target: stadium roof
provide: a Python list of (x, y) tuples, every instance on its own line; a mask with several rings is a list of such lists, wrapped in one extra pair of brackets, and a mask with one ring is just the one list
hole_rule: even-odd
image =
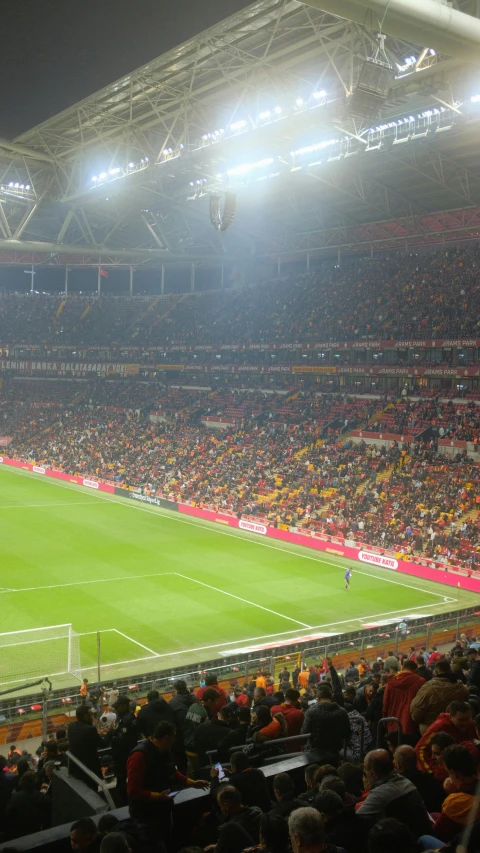
[[(356, 23), (294, 0), (261, 0), (13, 140), (0, 140), (0, 262), (51, 262), (88, 264), (241, 263), (254, 256), (290, 258), (312, 253), (389, 245), (402, 241), (474, 236), (480, 227), (480, 87), (477, 70), (454, 51), (454, 56), (386, 34), (385, 53), (379, 52), (378, 27)], [(378, 115), (370, 120), (354, 117), (349, 105), (366, 60), (376, 55), (395, 70), (395, 78)], [(212, 194), (224, 199), (226, 191), (236, 195), (236, 217), (228, 231), (219, 232), (210, 222), (209, 201)], [(473, 3), (459, 0), (456, 8), (473, 14)]]

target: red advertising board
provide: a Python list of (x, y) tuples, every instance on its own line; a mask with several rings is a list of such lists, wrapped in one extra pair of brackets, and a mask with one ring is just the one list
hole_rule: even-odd
[[(348, 546), (332, 539), (309, 535), (304, 533), (295, 533), (266, 526), (261, 524), (257, 525), (249, 522), (249, 530), (273, 539), (310, 548), (337, 556), (341, 556), (369, 565), (383, 567), (399, 573), (434, 581), (453, 587), (476, 592), (480, 592), (480, 577), (469, 577), (451, 568), (437, 567), (400, 559), (388, 552), (371, 548), (367, 545), (360, 548)], [(245, 529), (245, 523), (232, 516), (226, 515), (180, 503), (178, 507), (179, 512), (234, 527)], [(262, 528), (255, 531), (255, 527)]]
[(88, 487), (92, 489), (113, 494), (116, 488), (111, 484), (102, 482), (96, 479), (79, 476), (70, 475), (60, 471), (26, 463), (20, 460), (12, 459), (6, 457), (0, 456), (0, 464), (2, 464), (29, 471), (59, 480), (65, 481)]

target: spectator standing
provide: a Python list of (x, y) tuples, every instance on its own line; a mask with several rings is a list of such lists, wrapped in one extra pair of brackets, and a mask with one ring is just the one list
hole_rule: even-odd
[(466, 700), (468, 696), (468, 689), (462, 682), (458, 680), (452, 672), (449, 663), (445, 660), (441, 660), (436, 663), (434, 670), (434, 677), (420, 688), (410, 705), (410, 711), (414, 722), (418, 724), (422, 735), (426, 732), (429, 726), (444, 712), (452, 701), (459, 700)]
[(475, 687), (480, 691), (480, 655), (478, 649), (472, 647), (467, 650), (467, 655), (470, 661), (470, 668), (468, 672), (467, 679), (468, 684)]
[(126, 780), (128, 776), (126, 772), (128, 756), (139, 740), (139, 735), (134, 714), (130, 710), (130, 701), (128, 696), (119, 696), (115, 704), (115, 709), (117, 717), (114, 727), (108, 737), (111, 745), (114, 770), (117, 782), (116, 787), (116, 793), (117, 805), (126, 805), (128, 801)]
[(398, 659), (395, 655), (393, 651), (389, 651), (387, 657), (384, 661), (384, 671), (389, 672), (391, 667), (397, 665), (398, 667)]
[[(275, 705), (270, 709), (273, 716), (279, 713), (283, 714), (287, 728), (287, 737), (293, 737), (301, 733), (304, 718), (304, 714), (300, 704), (300, 692), (294, 688), (288, 688), (285, 692), (285, 701), (278, 705)], [(294, 744), (287, 744), (287, 751), (293, 752), (300, 748), (300, 744), (292, 743)]]
[(333, 692), (330, 685), (323, 683), (317, 687), (317, 703), (309, 708), (306, 712), (302, 728), (302, 734), (309, 734), (309, 740), (304, 748), (308, 752), (314, 750), (320, 752), (322, 764), (329, 760), (333, 763), (338, 762), (338, 754), (343, 745), (344, 741), (349, 739), (351, 734), (350, 722), (347, 712), (337, 703), (333, 701)]
[(245, 745), (249, 731), (249, 727), (251, 722), (251, 712), (248, 707), (242, 706), (238, 710), (236, 717), (237, 726), (229, 731), (218, 744), (218, 759), (221, 761), (230, 761), (230, 749), (236, 747), (240, 748)]
[[(102, 780), (102, 773), (100, 761), (98, 755), (98, 749), (107, 746), (107, 741), (98, 732), (93, 723), (93, 710), (87, 705), (80, 705), (76, 711), (76, 721), (69, 724), (68, 729), (68, 740), (70, 752), (92, 772)], [(98, 785), (78, 767), (75, 762), (69, 761), (69, 774), (85, 782), (88, 786), (97, 791)]]
[[(404, 736), (416, 742), (419, 736), (418, 728), (411, 715), (410, 704), (420, 689), (425, 683), (424, 679), (417, 675), (417, 665), (415, 661), (408, 659), (402, 663), (402, 670), (398, 672), (399, 664), (392, 664), (390, 670), (393, 674), (386, 684), (383, 696), (383, 717), (394, 717), (399, 718)], [(396, 724), (392, 722), (387, 724), (388, 730), (394, 731)]]
[(12, 839), (38, 832), (43, 829), (49, 828), (51, 824), (51, 799), (38, 791), (36, 777), (34, 771), (27, 771), (21, 777), (18, 791), (14, 792), (5, 810), (5, 820), (8, 837)]
[[(224, 739), (234, 726), (231, 712), (229, 708), (223, 706), (214, 717), (213, 716), (201, 725), (197, 727), (194, 737), (194, 745), (200, 766), (210, 763), (207, 752), (215, 750)], [(208, 703), (209, 699), (209, 695), (206, 691), (204, 694), (204, 704)], [(216, 706), (217, 700), (214, 695), (211, 699), (212, 704)]]
[(183, 724), (189, 708), (197, 701), (197, 697), (188, 690), (186, 682), (182, 679), (178, 679), (174, 684), (175, 693), (168, 704), (173, 713), (173, 721), (178, 731), (183, 731)]
[(216, 703), (214, 707), (212, 707), (212, 714), (216, 714), (220, 709), (226, 705), (227, 701), (227, 697), (225, 691), (218, 684), (217, 675), (210, 673), (205, 677), (205, 686), (196, 691), (196, 695), (199, 701), (202, 701), (204, 693), (208, 689), (214, 689), (217, 694), (218, 694)]
[(139, 732), (146, 738), (151, 737), (158, 724), (163, 721), (167, 721), (173, 723), (175, 718), (173, 710), (165, 700), (160, 695), (158, 690), (152, 690), (147, 695), (147, 702), (140, 710), (137, 716), (137, 727)]
[(176, 769), (172, 753), (176, 737), (175, 725), (165, 720), (158, 723), (153, 735), (139, 743), (130, 754), (127, 764), (127, 790), (131, 817), (146, 826), (150, 842), (154, 851), (159, 849), (159, 841), (168, 842), (170, 837), (173, 801), (167, 794), (184, 787), (207, 788), (209, 783), (202, 781), (194, 782), (183, 775)]
[(424, 656), (421, 654), (417, 654), (415, 659), (417, 664), (417, 674), (425, 680), (425, 682), (429, 681), (433, 678), (433, 674), (431, 670), (426, 666)]
[(436, 646), (432, 646), (432, 649), (430, 654), (428, 658), (428, 667), (433, 668), (436, 663), (440, 660), (442, 656), (438, 650)]
[(89, 683), (87, 678), (84, 678), (80, 687), (80, 691), (79, 691), (81, 699), (82, 704), (86, 704), (89, 698), (89, 692), (88, 683)]
[(349, 667), (345, 670), (345, 678), (347, 681), (351, 681), (355, 682), (359, 680), (359, 670), (355, 665), (355, 661), (349, 661)]

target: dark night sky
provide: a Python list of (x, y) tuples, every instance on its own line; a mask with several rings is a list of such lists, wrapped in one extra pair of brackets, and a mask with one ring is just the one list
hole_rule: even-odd
[(0, 66), (1, 91), (0, 98), (0, 136), (12, 138), (166, 51), (249, 4), (248, 0), (119, 0), (4, 0), (1, 4), (0, 29), (1, 37)]

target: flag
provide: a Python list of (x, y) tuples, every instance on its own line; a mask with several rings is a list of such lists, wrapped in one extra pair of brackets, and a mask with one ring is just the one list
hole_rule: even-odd
[(102, 268), (99, 268), (99, 273), (100, 277), (103, 277), (108, 278), (109, 275), (108, 271)]

